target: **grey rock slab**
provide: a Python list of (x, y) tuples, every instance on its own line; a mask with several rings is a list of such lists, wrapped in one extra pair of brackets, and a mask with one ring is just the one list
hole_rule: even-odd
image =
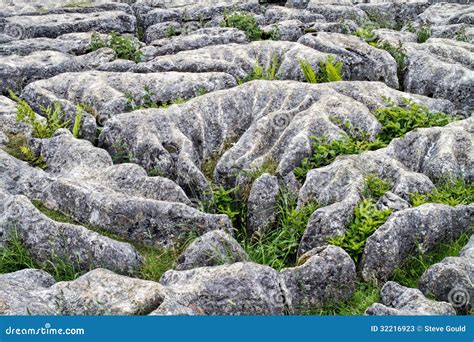
[(307, 59), (316, 71), (319, 67), (318, 63), (326, 59), (328, 55), (298, 43), (283, 41), (258, 41), (247, 44), (228, 44), (207, 46), (199, 49), (179, 52), (173, 55), (159, 56), (148, 62), (140, 63), (130, 71), (144, 73), (171, 71), (202, 73), (211, 71), (216, 72), (226, 72), (239, 79), (243, 79), (251, 72), (258, 63), (266, 70), (274, 58), (278, 59), (277, 74), (280, 79), (304, 81), (304, 76), (299, 67), (299, 59)]
[(222, 73), (202, 73), (198, 74), (170, 72), (165, 73), (140, 74), (128, 72), (87, 71), (79, 73), (63, 73), (55, 77), (35, 82), (24, 89), (22, 95), (34, 108), (51, 105), (59, 101), (66, 116), (73, 122), (78, 104), (85, 104), (89, 112), (100, 124), (104, 124), (109, 118), (143, 105), (146, 99), (159, 105), (178, 99), (188, 99), (197, 95), (201, 91), (208, 92), (228, 88), (236, 85), (235, 79), (229, 75)]
[(370, 20), (384, 27), (395, 29), (400, 29), (406, 22), (415, 20), (418, 15), (427, 9), (431, 5), (426, 1), (392, 1), (390, 2), (383, 2), (363, 3), (357, 4), (357, 7), (363, 10), (367, 15)]
[(422, 274), (419, 283), (419, 288), (424, 294), (434, 296), (436, 300), (449, 302), (457, 309), (461, 310), (466, 309), (474, 304), (472, 296), (474, 295), (474, 235), (472, 235), (467, 245), (461, 251), (459, 257), (446, 257), (440, 262), (433, 265)]
[(46, 265), (57, 260), (61, 260), (72, 265), (78, 270), (86, 271), (93, 268), (102, 267), (124, 274), (133, 274), (141, 267), (142, 259), (134, 247), (129, 244), (116, 241), (93, 232), (81, 226), (53, 221), (37, 210), (25, 196), (7, 196), (2, 194), (3, 207), (0, 222), (0, 235), (8, 239), (13, 234), (17, 234), (24, 246), (38, 263)]
[(395, 211), (397, 211), (409, 208), (411, 206), (408, 201), (405, 200), (399, 196), (395, 194), (390, 191), (388, 191), (377, 201), (376, 205), (378, 209), (382, 210), (389, 209)]
[(340, 33), (347, 34), (356, 32), (359, 26), (352, 20), (348, 20), (346, 19), (342, 21), (328, 22), (317, 22), (308, 29), (309, 30), (315, 32), (325, 32)]
[(441, 204), (424, 204), (418, 207), (403, 210), (393, 213), (385, 223), (377, 229), (375, 233), (368, 238), (364, 251), (361, 268), (364, 279), (369, 280), (374, 279), (385, 280), (411, 255), (420, 250), (425, 252), (429, 251), (440, 242), (454, 240), (469, 229), (474, 222), (473, 206), (460, 205), (453, 207)]
[(175, 54), (181, 51), (192, 50), (212, 45), (218, 45), (234, 43), (242, 44), (249, 42), (244, 32), (234, 28), (225, 28), (217, 27), (215, 28), (208, 28), (200, 29), (186, 35), (181, 35), (174, 37), (155, 40), (151, 42), (151, 46), (148, 47), (149, 52), (145, 50), (146, 61), (147, 61), (157, 56)]
[(0, 57), (0, 91), (5, 92), (9, 89), (17, 92), (21, 90), (23, 86), (31, 82), (51, 77), (66, 72), (83, 70), (83, 65), (71, 56), (63, 53), (52, 51), (39, 51), (23, 57), (13, 55)]
[(457, 314), (452, 305), (446, 302), (438, 302), (428, 299), (417, 289), (408, 288), (400, 285), (398, 283), (390, 281), (390, 282), (385, 283), (381, 291), (381, 303), (375, 303), (366, 310), (365, 314), (377, 316), (400, 315), (406, 316), (411, 315), (453, 315)]
[(344, 19), (352, 20), (356, 22), (361, 23), (368, 19), (367, 15), (364, 11), (357, 7), (353, 6), (349, 6), (346, 4), (323, 4), (319, 1), (310, 1), (306, 9), (311, 12), (322, 15), (328, 22), (335, 22)]
[[(286, 290), (277, 272), (270, 267), (247, 262), (241, 262), (228, 265), (196, 268), (192, 270), (180, 271), (169, 270), (162, 276), (160, 283), (173, 292), (171, 299), (184, 306), (206, 315), (282, 315), (288, 310), (285, 298)], [(159, 308), (154, 314), (161, 314)], [(162, 306), (166, 307), (166, 299)]]
[(16, 102), (4, 96), (0, 96), (0, 131), (3, 135), (3, 137), (0, 141), (0, 146), (5, 145), (10, 141), (9, 136), (10, 135), (22, 134), (26, 136), (30, 136), (32, 132), (31, 127), (24, 123), (17, 121), (16, 116)]
[(280, 274), (288, 290), (292, 311), (297, 314), (324, 307), (326, 304), (347, 300), (352, 297), (355, 288), (356, 272), (354, 263), (350, 257), (345, 251), (338, 247), (332, 246), (327, 246), (310, 251), (308, 257), (302, 265), (281, 270)]
[(388, 29), (377, 29), (373, 31), (377, 40), (381, 43), (387, 43), (395, 47), (403, 46), (404, 43), (416, 43), (417, 39), (416, 34), (406, 31), (399, 31)]
[(300, 43), (322, 52), (335, 55), (344, 63), (343, 68), (343, 76), (345, 80), (377, 81), (381, 81), (393, 88), (398, 88), (397, 67), (396, 63), (392, 56), (386, 51), (372, 47), (361, 39), (355, 36), (336, 33), (319, 32), (305, 35), (297, 41)]
[(252, 185), (248, 201), (248, 229), (250, 234), (263, 235), (275, 224), (277, 212), (277, 199), (280, 189), (277, 177), (266, 173), (255, 180), (255, 181)]
[(53, 308), (49, 307), (49, 302), (35, 292), (47, 289), (52, 286), (55, 282), (54, 278), (45, 271), (34, 269), (24, 269), (12, 273), (0, 274), (0, 315), (53, 315), (58, 313)]
[(186, 270), (206, 266), (214, 266), (226, 264), (230, 264), (238, 262), (249, 261), (249, 257), (240, 245), (232, 236), (225, 232), (220, 230), (211, 231), (194, 240), (183, 252), (178, 258), (177, 261), (176, 270)]
[(105, 33), (115, 31), (121, 33), (134, 32), (136, 28), (136, 21), (135, 16), (126, 13), (122, 11), (105, 11), (107, 12), (85, 13), (72, 13), (50, 14), (31, 16), (12, 16), (5, 18), (5, 25), (4, 32), (9, 35), (17, 39), (23, 39), (41, 37), (55, 38), (66, 33), (79, 32), (88, 32), (95, 31)]
[(266, 21), (268, 25), (277, 23), (286, 20), (298, 20), (305, 24), (314, 22), (319, 21), (325, 21), (324, 16), (311, 12), (311, 11), (279, 6), (272, 6), (267, 9), (264, 14)]
[(474, 10), (474, 6), (468, 4), (450, 3), (444, 2), (442, 3), (437, 3), (430, 6), (424, 11), (418, 15), (415, 20), (415, 24), (427, 24), (432, 26), (436, 26), (450, 24), (456, 24), (461, 23), (472, 24), (472, 17)]
[(472, 45), (466, 42), (462, 42), (448, 39), (432, 38), (424, 44), (405, 44), (404, 46), (407, 52), (407, 70), (405, 74), (404, 85), (405, 91), (413, 93), (425, 95), (436, 98), (442, 98), (447, 99), (454, 103), (459, 110), (463, 110), (468, 113), (474, 108), (474, 103), (472, 97), (472, 86), (474, 83), (474, 49)]

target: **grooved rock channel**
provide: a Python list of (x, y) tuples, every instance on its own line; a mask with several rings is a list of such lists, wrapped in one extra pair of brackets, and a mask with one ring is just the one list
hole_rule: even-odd
[(474, 35), (473, 4), (416, 2), (291, 1), (207, 0), (194, 5), (185, 0), (90, 1), (83, 3), (59, 1), (46, 5), (36, 1), (0, 4), (0, 315), (464, 315), (473, 313), (474, 285), (474, 96)]

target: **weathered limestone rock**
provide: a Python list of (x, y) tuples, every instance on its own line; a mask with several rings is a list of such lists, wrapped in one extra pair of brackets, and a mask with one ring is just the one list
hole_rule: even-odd
[(215, 266), (225, 264), (230, 264), (238, 262), (249, 261), (249, 257), (236, 240), (230, 235), (223, 231), (217, 230), (209, 232), (194, 240), (178, 258), (177, 263), (176, 270), (187, 270), (199, 267), (208, 266)]
[(407, 288), (392, 281), (385, 283), (381, 291), (381, 298), (382, 304), (376, 303), (368, 308), (365, 313), (367, 315), (455, 315), (456, 313), (453, 307), (449, 303), (432, 301), (428, 299), (417, 289)]
[(249, 42), (244, 32), (241, 31), (234, 28), (227, 28), (217, 27), (215, 28), (206, 28), (197, 30), (187, 35), (180, 35), (175, 37), (156, 40), (155, 39), (145, 51), (146, 61), (148, 61), (157, 56), (175, 54), (181, 51), (198, 49), (206, 46), (236, 43), (242, 44)]
[[(143, 105), (150, 104), (145, 101), (157, 104), (166, 104), (170, 101), (178, 99), (188, 99), (195, 96), (200, 92), (208, 92), (235, 86), (236, 82), (231, 76), (223, 73), (201, 73), (197, 74), (181, 73), (165, 73), (139, 74), (127, 72), (120, 73), (96, 71), (89, 71), (80, 73), (63, 73), (55, 77), (35, 82), (24, 89), (22, 96), (36, 109), (42, 106), (50, 106), (59, 101), (66, 116), (73, 123), (78, 104), (85, 104), (98, 123), (103, 124), (111, 117)], [(87, 127), (86, 135), (93, 134), (95, 137), (95, 127)]]
[[(251, 263), (240, 263), (210, 267), (203, 267), (185, 271), (167, 271), (159, 281), (174, 293), (169, 299), (191, 309), (196, 312), (207, 315), (283, 315), (287, 310), (287, 305), (285, 301), (285, 288), (277, 272), (270, 267)], [(161, 306), (154, 314), (169, 314), (173, 307), (167, 306), (167, 299), (163, 304), (164, 313)], [(181, 308), (177, 306), (178, 314), (182, 312)]]
[(0, 146), (5, 145), (10, 141), (8, 135), (13, 134), (23, 134), (27, 136), (31, 135), (32, 131), (31, 127), (30, 127), (24, 123), (17, 122), (16, 115), (16, 102), (4, 96), (0, 96), (0, 133), (2, 137), (0, 139)]
[(243, 79), (251, 73), (257, 63), (266, 69), (271, 65), (273, 59), (277, 59), (278, 63), (276, 73), (280, 79), (298, 80), (303, 81), (304, 76), (299, 67), (299, 59), (307, 59), (314, 69), (319, 70), (318, 62), (324, 61), (328, 55), (294, 42), (276, 41), (258, 41), (247, 44), (230, 44), (209, 46), (190, 51), (182, 51), (170, 56), (159, 56), (148, 62), (139, 64), (130, 71), (144, 73), (171, 71), (190, 72), (226, 72), (239, 79)]
[(336, 33), (319, 32), (319, 33), (308, 34), (299, 39), (298, 42), (304, 45), (308, 46), (325, 53), (336, 55), (338, 59), (344, 62), (343, 69), (343, 76), (345, 80), (377, 81), (381, 81), (393, 88), (398, 88), (397, 67), (395, 60), (391, 57), (389, 53), (383, 50), (375, 48), (371, 46), (359, 38), (354, 36)]
[(248, 229), (250, 234), (254, 234), (261, 235), (270, 229), (275, 222), (276, 218), (277, 202), (277, 197), (280, 189), (277, 178), (267, 173), (265, 173), (254, 182), (251, 189), (248, 202)]
[(381, 210), (388, 209), (390, 209), (394, 211), (397, 211), (409, 208), (411, 206), (408, 201), (405, 200), (399, 196), (395, 194), (390, 191), (388, 191), (380, 198), (376, 204), (377, 208)]
[(29, 83), (34, 81), (51, 77), (61, 73), (68, 72), (80, 71), (83, 67), (79, 60), (72, 58), (72, 56), (63, 53), (52, 51), (39, 51), (23, 57), (15, 55), (0, 57), (0, 92), (4, 93), (9, 89), (18, 92), (24, 86)]
[(419, 287), (424, 294), (434, 296), (437, 300), (449, 302), (457, 309), (461, 310), (465, 310), (474, 304), (473, 300), (474, 290), (474, 234), (466, 245), (462, 250), (459, 257), (446, 257), (440, 262), (430, 267), (422, 276), (420, 280)]
[(399, 31), (387, 29), (377, 29), (373, 31), (377, 40), (381, 43), (387, 43), (395, 47), (403, 46), (404, 43), (417, 43), (417, 38), (415, 33), (404, 31)]
[(333, 1), (330, 2), (333, 4), (321, 3), (321, 0), (311, 0), (306, 8), (310, 12), (322, 15), (328, 22), (335, 22), (344, 19), (352, 20), (359, 23), (362, 23), (368, 19), (367, 15), (364, 11), (357, 7), (353, 6), (348, 6), (347, 3), (336, 3)]
[(85, 13), (66, 13), (56, 14), (12, 16), (4, 18), (6, 23), (4, 30), (5, 33), (17, 39), (22, 39), (42, 37), (54, 38), (67, 33), (78, 32), (89, 32), (93, 31), (102, 32), (110, 32), (115, 31), (120, 33), (135, 32), (136, 21), (135, 17), (122, 11), (105, 11), (107, 12)]
[(455, 207), (439, 204), (425, 204), (418, 207), (399, 211), (392, 214), (386, 222), (372, 235), (368, 239), (364, 251), (362, 262), (362, 275), (365, 280), (377, 279), (386, 280), (399, 265), (410, 255), (416, 253), (417, 249), (428, 251), (441, 241), (449, 241), (455, 239), (468, 230), (474, 222), (474, 206), (459, 205)]
[(307, 259), (302, 265), (296, 267), (283, 269), (280, 274), (288, 290), (290, 298), (289, 302), (294, 313), (301, 313), (313, 309), (322, 308), (326, 303), (348, 300), (352, 295), (355, 287), (356, 273), (354, 263), (350, 257), (345, 251), (338, 247), (332, 246), (325, 246), (308, 252)]
[(312, 12), (307, 10), (303, 10), (286, 7), (278, 6), (273, 6), (268, 8), (265, 12), (265, 17), (267, 25), (274, 24), (282, 21), (289, 20), (298, 20), (305, 24), (312, 23), (318, 21), (325, 21), (324, 16)]
[(262, 29), (266, 35), (282, 41), (289, 41), (296, 42), (300, 37), (304, 35), (305, 25), (301, 21), (293, 19), (294, 20), (287, 20), (279, 22), (275, 24), (269, 25), (262, 27)]
[(468, 43), (446, 39), (432, 38), (423, 44), (405, 44), (404, 46), (407, 52), (408, 60), (404, 83), (405, 91), (429, 96), (430, 97), (447, 99), (454, 103), (458, 109), (463, 110), (468, 113), (473, 110), (474, 106), (472, 95), (472, 86), (474, 83), (474, 49), (472, 45)]
[(456, 24), (461, 23), (472, 24), (472, 14), (474, 10), (472, 6), (468, 4), (448, 3), (445, 2), (441, 3), (437, 3), (430, 6), (417, 17), (414, 24), (428, 24), (432, 26), (437, 26), (449, 24)]
[(138, 315), (147, 314), (159, 307), (169, 292), (159, 283), (121, 276), (104, 269), (96, 269), (73, 281), (61, 282), (54, 284), (54, 279), (42, 270), (27, 269), (17, 272), (0, 275), (0, 313), (8, 315)]
[(393, 1), (387, 2), (361, 3), (356, 6), (365, 12), (370, 20), (384, 27), (399, 30), (407, 22), (412, 21), (422, 12), (429, 7), (429, 3), (426, 1)]
[[(421, 129), (411, 132), (401, 139), (396, 139), (386, 148), (371, 152), (365, 152), (355, 156), (345, 156), (337, 158), (332, 164), (318, 169), (311, 170), (307, 175), (306, 181), (299, 194), (299, 207), (311, 200), (319, 203), (320, 208), (315, 211), (310, 219), (305, 233), (301, 241), (299, 253), (301, 254), (315, 247), (326, 244), (327, 239), (333, 236), (342, 235), (353, 216), (353, 210), (361, 198), (364, 186), (364, 177), (371, 174), (390, 181), (392, 185), (391, 192), (407, 201), (410, 193), (426, 193), (431, 191), (434, 186), (431, 180), (442, 180), (448, 175), (457, 178), (463, 178), (467, 181), (472, 181), (472, 165), (474, 158), (473, 149), (474, 143), (472, 137), (472, 118), (452, 123), (447, 126)], [(430, 153), (428, 158), (428, 149)]]
[(126, 243), (119, 242), (91, 231), (81, 226), (64, 223), (55, 222), (39, 212), (25, 196), (10, 196), (0, 193), (0, 198), (4, 204), (1, 210), (0, 227), (0, 235), (8, 239), (13, 234), (17, 234), (25, 248), (29, 251), (36, 261), (43, 264), (60, 259), (73, 265), (79, 270), (88, 270), (93, 268), (102, 267), (124, 274), (132, 274), (138, 270), (141, 265), (142, 259), (134, 247)]
[(53, 315), (57, 312), (50, 307), (48, 301), (42, 298), (37, 292), (47, 289), (52, 286), (55, 282), (54, 278), (44, 271), (33, 269), (25, 269), (16, 272), (4, 274), (0, 274), (0, 315)]

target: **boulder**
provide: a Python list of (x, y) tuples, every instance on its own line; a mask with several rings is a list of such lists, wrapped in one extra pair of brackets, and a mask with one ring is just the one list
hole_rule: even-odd
[(119, 242), (91, 231), (81, 226), (53, 221), (37, 210), (25, 196), (10, 196), (0, 193), (3, 204), (3, 208), (0, 223), (0, 236), (4, 236), (7, 240), (11, 236), (16, 234), (26, 249), (38, 263), (46, 265), (50, 262), (61, 261), (72, 265), (78, 271), (87, 271), (94, 268), (103, 267), (124, 274), (132, 274), (138, 271), (141, 266), (142, 258), (134, 247), (127, 243)]
[(320, 248), (314, 249), (304, 256), (304, 262), (302, 265), (281, 270), (280, 274), (288, 290), (291, 306), (293, 313), (302, 313), (312, 310), (322, 308), (329, 303), (333, 303), (342, 302), (351, 298), (355, 288), (356, 272), (354, 263), (348, 254), (340, 248), (335, 246), (327, 246)]
[[(160, 283), (171, 290), (174, 294), (168, 299), (180, 304), (181, 306), (175, 306), (178, 314), (182, 313), (182, 306), (186, 307), (205, 315), (283, 315), (288, 310), (285, 298), (285, 288), (277, 272), (270, 267), (256, 264), (239, 262), (229, 265), (196, 268), (191, 270), (181, 271), (168, 271), (162, 276)], [(166, 299), (162, 306), (154, 314), (169, 314), (173, 307), (168, 305)]]
[(458, 257), (446, 257), (440, 262), (433, 265), (425, 271), (420, 280), (419, 285), (420, 290), (426, 295), (434, 296), (436, 300), (449, 302), (458, 310), (466, 312), (469, 307), (472, 307), (474, 298), (474, 235), (472, 235), (467, 245), (462, 250)]
[(175, 270), (186, 270), (206, 266), (214, 266), (239, 262), (249, 261), (249, 257), (236, 240), (230, 235), (223, 231), (218, 230), (209, 232), (194, 240), (184, 251), (178, 258)]
[(456, 313), (451, 304), (444, 302), (438, 302), (428, 299), (417, 289), (408, 288), (400, 285), (398, 283), (390, 281), (390, 282), (385, 283), (381, 291), (381, 303), (376, 303), (372, 305), (366, 310), (365, 314), (373, 316), (404, 315), (402, 316), (415, 315), (419, 316), (424, 315), (455, 315)]
[(368, 238), (364, 251), (361, 268), (363, 278), (368, 281), (372, 279), (385, 280), (411, 255), (419, 251), (428, 252), (441, 241), (452, 241), (468, 230), (470, 226), (474, 223), (473, 218), (474, 206), (459, 205), (455, 207), (439, 204), (424, 204), (418, 207), (403, 210), (393, 213), (385, 223), (377, 229), (375, 233)]
[(277, 209), (277, 197), (279, 193), (279, 186), (277, 178), (267, 173), (265, 173), (254, 182), (251, 189), (248, 201), (248, 229), (250, 234), (263, 235), (275, 224)]

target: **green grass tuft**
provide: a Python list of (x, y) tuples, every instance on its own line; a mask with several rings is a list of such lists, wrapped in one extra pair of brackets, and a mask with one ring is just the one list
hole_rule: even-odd
[(234, 12), (230, 14), (225, 14), (223, 19), (220, 24), (221, 27), (231, 27), (236, 28), (242, 31), (246, 34), (247, 38), (253, 41), (257, 40), (261, 40), (263, 36), (263, 32), (258, 25), (256, 20), (254, 16), (247, 12)]
[(91, 35), (91, 39), (89, 47), (90, 51), (95, 51), (101, 48), (107, 47), (112, 49), (115, 53), (116, 57), (120, 59), (125, 59), (133, 61), (137, 63), (141, 62), (143, 58), (143, 53), (140, 49), (140, 42), (135, 38), (120, 34), (116, 32), (113, 32), (108, 35), (108, 37), (103, 39), (100, 34), (95, 32)]
[(455, 206), (461, 204), (468, 205), (474, 202), (474, 183), (468, 183), (461, 179), (449, 179), (440, 182), (436, 188), (431, 193), (425, 194), (419, 194), (417, 193), (411, 194), (410, 201), (411, 205), (415, 207), (427, 203), (435, 203), (446, 204), (451, 206)]

